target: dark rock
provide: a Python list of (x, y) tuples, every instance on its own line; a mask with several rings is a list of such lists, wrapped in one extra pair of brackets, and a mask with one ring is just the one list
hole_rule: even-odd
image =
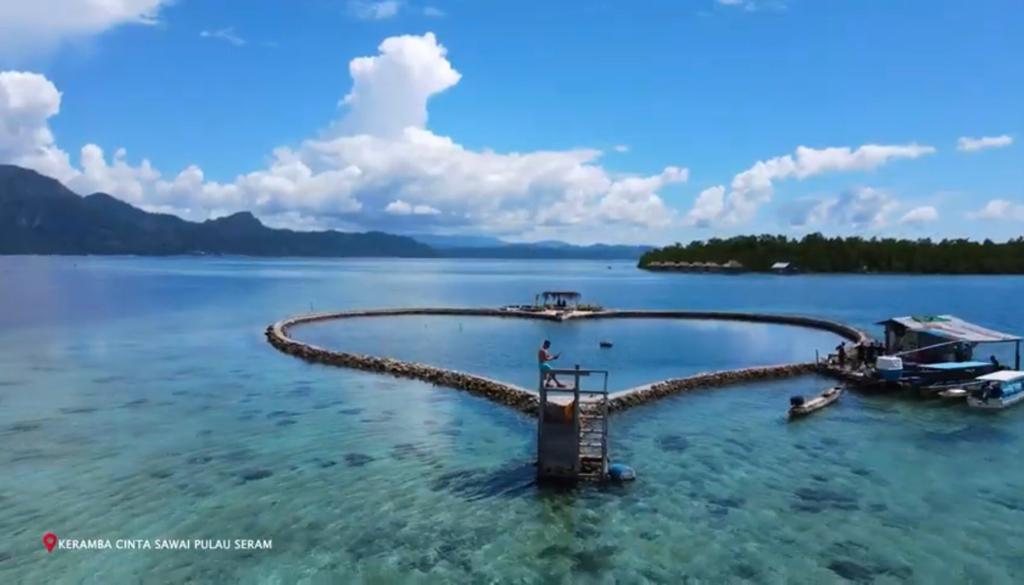
[(658, 436), (657, 442), (658, 446), (664, 451), (669, 452), (684, 452), (690, 445), (689, 440), (684, 436), (676, 434)]
[(834, 560), (827, 565), (829, 569), (844, 579), (857, 583), (872, 583), (875, 577), (875, 572), (870, 568), (849, 560)]
[(243, 482), (253, 481), (270, 477), (274, 474), (271, 470), (262, 468), (253, 468), (244, 470), (239, 475), (239, 476)]
[(345, 462), (350, 467), (361, 467), (375, 460), (375, 457), (360, 453), (349, 453), (345, 455)]
[(805, 512), (816, 513), (831, 509), (850, 511), (860, 509), (856, 497), (821, 487), (807, 487), (798, 489), (794, 492), (798, 501), (791, 505), (794, 510)]
[(78, 407), (76, 408), (60, 408), (59, 411), (65, 414), (77, 414), (92, 413), (97, 411), (97, 408), (91, 407)]

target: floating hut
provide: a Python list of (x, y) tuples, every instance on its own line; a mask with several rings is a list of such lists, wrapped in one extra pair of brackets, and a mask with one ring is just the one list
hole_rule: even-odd
[(794, 263), (785, 261), (780, 261), (772, 264), (770, 270), (777, 274), (794, 274), (798, 272), (798, 267)]
[(1021, 337), (993, 330), (966, 321), (955, 316), (946, 314), (931, 316), (912, 316), (896, 317), (877, 323), (885, 328), (884, 344), (887, 353), (904, 357), (911, 361), (922, 364), (931, 364), (955, 362), (967, 362), (973, 359), (974, 348), (980, 344), (995, 344), (1012, 343), (1015, 347), (1015, 368), (1020, 369), (1020, 353)]
[(581, 294), (575, 291), (544, 291), (535, 296), (535, 306), (546, 309), (565, 310), (576, 310), (580, 304)]

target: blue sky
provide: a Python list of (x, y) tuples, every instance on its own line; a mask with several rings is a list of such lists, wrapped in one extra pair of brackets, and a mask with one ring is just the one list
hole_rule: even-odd
[[(1019, 139), (1024, 132), (1024, 4), (1012, 0), (875, 2), (792, 0), (629, 2), (384, 2), (233, 0), (121, 0), (123, 11), (89, 17), (80, 0), (40, 0), (39, 15), (0, 15), (0, 20), (33, 33), (0, 42), (0, 71), (32, 72), (44, 80), (8, 77), (7, 93), (36, 95), (42, 112), (54, 99), (44, 81), (59, 91), (59, 114), (30, 116), (11, 107), (0, 109), (0, 158), (49, 172), (83, 194), (101, 189), (139, 205), (198, 219), (247, 208), (275, 226), (497, 234), (508, 238), (659, 243), (752, 232), (1003, 238), (1024, 234), (1024, 160)], [(355, 89), (348, 64), (358, 57), (380, 58), (357, 94), (385, 109), (359, 112), (340, 101)], [(368, 121), (392, 119), (388, 106), (425, 135), (404, 134)], [(10, 128), (48, 128), (53, 140), (26, 139), (23, 132), (5, 131)], [(751, 186), (737, 188), (736, 178), (761, 161), (771, 164), (747, 176)], [(90, 143), (104, 151), (87, 165), (78, 152)], [(392, 38), (414, 39), (388, 53), (381, 44)], [(957, 149), (961, 138), (984, 139), (969, 150)], [(63, 9), (71, 22), (48, 16)], [(127, 151), (118, 168), (116, 149)]]

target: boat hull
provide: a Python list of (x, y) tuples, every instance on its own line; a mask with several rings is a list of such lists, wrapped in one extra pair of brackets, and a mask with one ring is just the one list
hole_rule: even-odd
[(994, 410), (1004, 409), (1024, 401), (1024, 393), (1018, 393), (1013, 395), (1004, 397), (996, 398), (983, 399), (972, 396), (968, 396), (967, 401), (968, 406), (975, 408)]
[(835, 403), (843, 393), (843, 389), (838, 387), (830, 389), (824, 393), (798, 406), (792, 406), (788, 411), (788, 415), (790, 419), (799, 418), (809, 415)]

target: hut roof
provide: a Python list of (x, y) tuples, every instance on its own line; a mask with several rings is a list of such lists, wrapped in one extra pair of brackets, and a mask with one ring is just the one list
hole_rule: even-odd
[(544, 291), (540, 294), (545, 298), (581, 298), (581, 293), (574, 291)]
[(914, 316), (896, 317), (878, 323), (882, 325), (898, 324), (913, 331), (926, 333), (938, 337), (954, 341), (977, 343), (982, 342), (997, 342), (1016, 341), (1022, 339), (1018, 336), (996, 331), (963, 320), (951, 315), (938, 315), (936, 316)]

